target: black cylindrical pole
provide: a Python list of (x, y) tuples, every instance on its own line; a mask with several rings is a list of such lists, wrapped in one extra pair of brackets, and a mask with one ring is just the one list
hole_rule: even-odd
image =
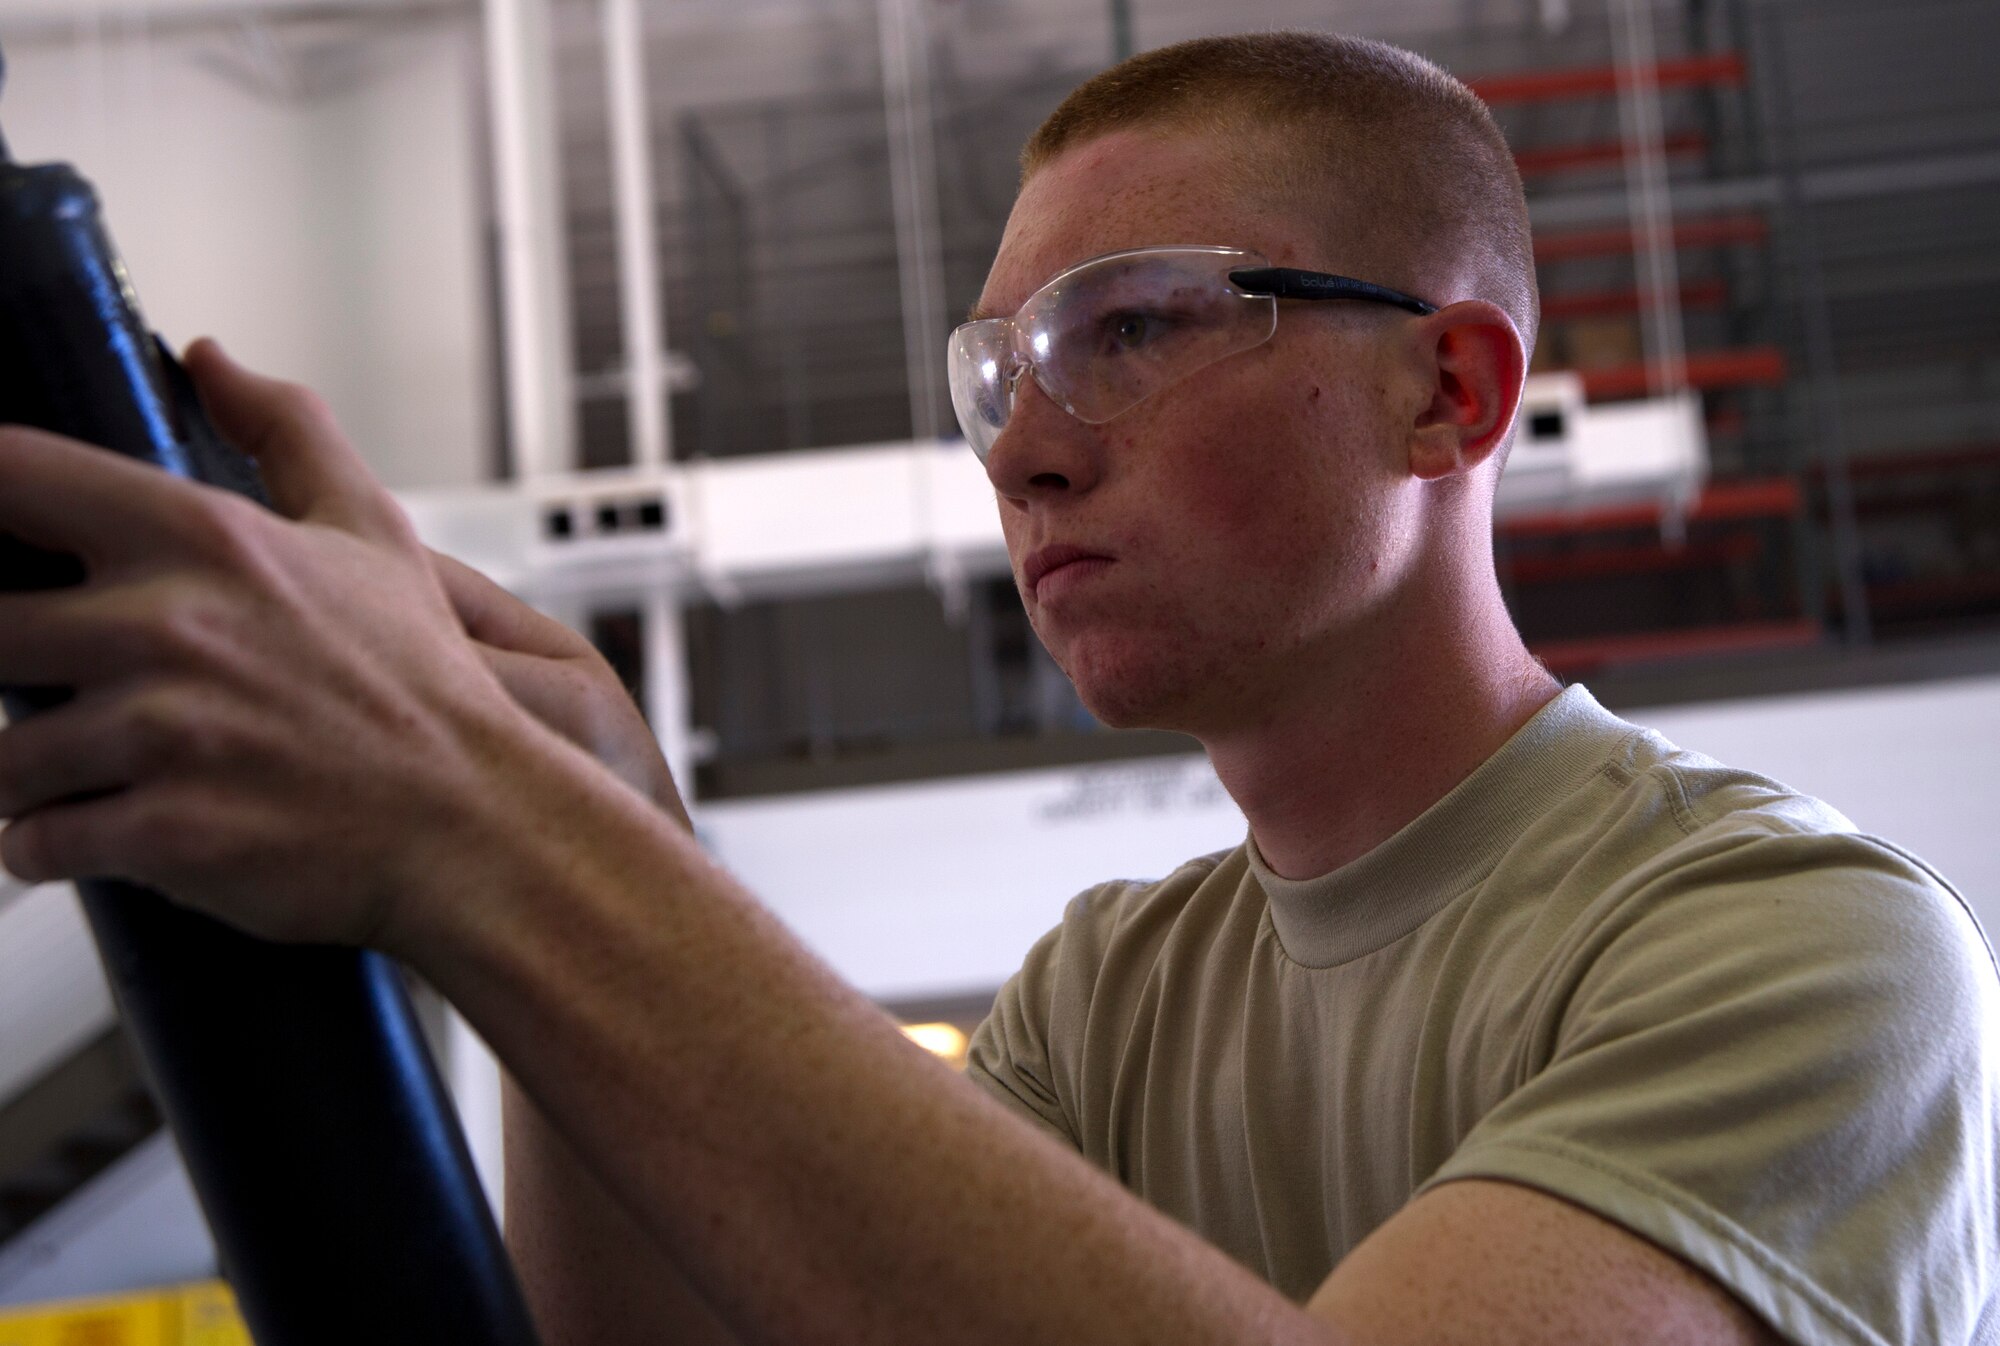
[[(534, 1330), (450, 1103), (425, 1047), (395, 966), (380, 955), (347, 948), (280, 946), (254, 939), (158, 895), (117, 881), (87, 881), (77, 885), (117, 1000), (178, 1143), (246, 1320), (259, 1346), (443, 1345), (533, 1346)], [(0, 420), (63, 433), (184, 476), (261, 497), (254, 466), (223, 444), (206, 421), (181, 369), (147, 331), (103, 227), (92, 188), (68, 166), (0, 164)], [(0, 538), (0, 587), (22, 590), (77, 582), (76, 562)], [(4, 695), (9, 715), (21, 716), (64, 699), (61, 689), (13, 689)]]

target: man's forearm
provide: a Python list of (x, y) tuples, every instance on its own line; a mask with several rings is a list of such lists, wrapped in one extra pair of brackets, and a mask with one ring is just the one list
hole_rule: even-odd
[(744, 1342), (1326, 1341), (1327, 1333), (1259, 1280), (1004, 1111), (904, 1039), (891, 1021), (817, 962), (668, 821), (582, 763), (545, 753), (523, 762), (484, 804), (494, 842), (449, 879), (461, 888), (426, 906), (442, 915), (405, 949), (482, 1031), (561, 1135)]
[(627, 1207), (614, 1199), (527, 1097), (509, 1080), (504, 1092), (507, 1239), (545, 1346), (733, 1346), (739, 1339), (727, 1331)]

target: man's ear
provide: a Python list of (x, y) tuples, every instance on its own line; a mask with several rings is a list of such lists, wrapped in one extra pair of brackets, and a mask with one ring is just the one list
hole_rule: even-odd
[(1501, 307), (1481, 299), (1456, 302), (1421, 320), (1414, 355), (1431, 394), (1413, 423), (1410, 444), (1411, 475), (1426, 481), (1474, 471), (1500, 447), (1513, 424), (1521, 398), (1526, 365), (1523, 338), (1509, 316)]

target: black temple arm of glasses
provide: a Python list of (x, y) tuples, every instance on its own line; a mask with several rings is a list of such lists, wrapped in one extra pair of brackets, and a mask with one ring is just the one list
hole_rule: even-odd
[(1436, 306), (1401, 292), (1367, 282), (1337, 275), (1283, 267), (1262, 267), (1231, 271), (1228, 276), (1231, 283), (1246, 291), (1282, 299), (1324, 300), (1347, 299), (1386, 303), (1422, 316), (1437, 312)]

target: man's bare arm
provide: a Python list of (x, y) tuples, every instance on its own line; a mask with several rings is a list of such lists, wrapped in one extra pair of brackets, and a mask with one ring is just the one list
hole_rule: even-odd
[(727, 1331), (630, 1212), (613, 1199), (590, 1170), (511, 1081), (504, 1088), (507, 1241), (546, 1346), (736, 1346), (738, 1339)]
[[(735, 1346), (737, 1339), (727, 1331), (630, 1210), (614, 1198), (527, 1096), (502, 1072), (507, 1240), (546, 1346)], [(510, 695), (543, 723), (602, 762), (684, 828), (688, 816), (651, 731), (614, 671), (585, 638), (525, 604), (475, 570), (435, 552), (431, 563), (466, 631)]]
[(1308, 1304), (1311, 1312), (1338, 1327), (1360, 1346), (1602, 1346), (1606, 1343), (1687, 1343), (1691, 1346), (1776, 1346), (1780, 1339), (1724, 1288), (1704, 1273), (1623, 1229), (1558, 1198), (1511, 1183), (1470, 1180), (1445, 1184), (1417, 1198), (1365, 1240), (1335, 1270)]
[(443, 920), (402, 927), (398, 945), (478, 1026), (557, 1129), (743, 1341), (1290, 1341), (1324, 1343), (1330, 1334), (1256, 1278), (1013, 1117), (905, 1039), (888, 1017), (836, 979), (658, 812), (584, 763), (528, 753), (478, 803), (493, 819), (476, 832), (512, 839), (444, 876), (464, 894), (424, 904)]

